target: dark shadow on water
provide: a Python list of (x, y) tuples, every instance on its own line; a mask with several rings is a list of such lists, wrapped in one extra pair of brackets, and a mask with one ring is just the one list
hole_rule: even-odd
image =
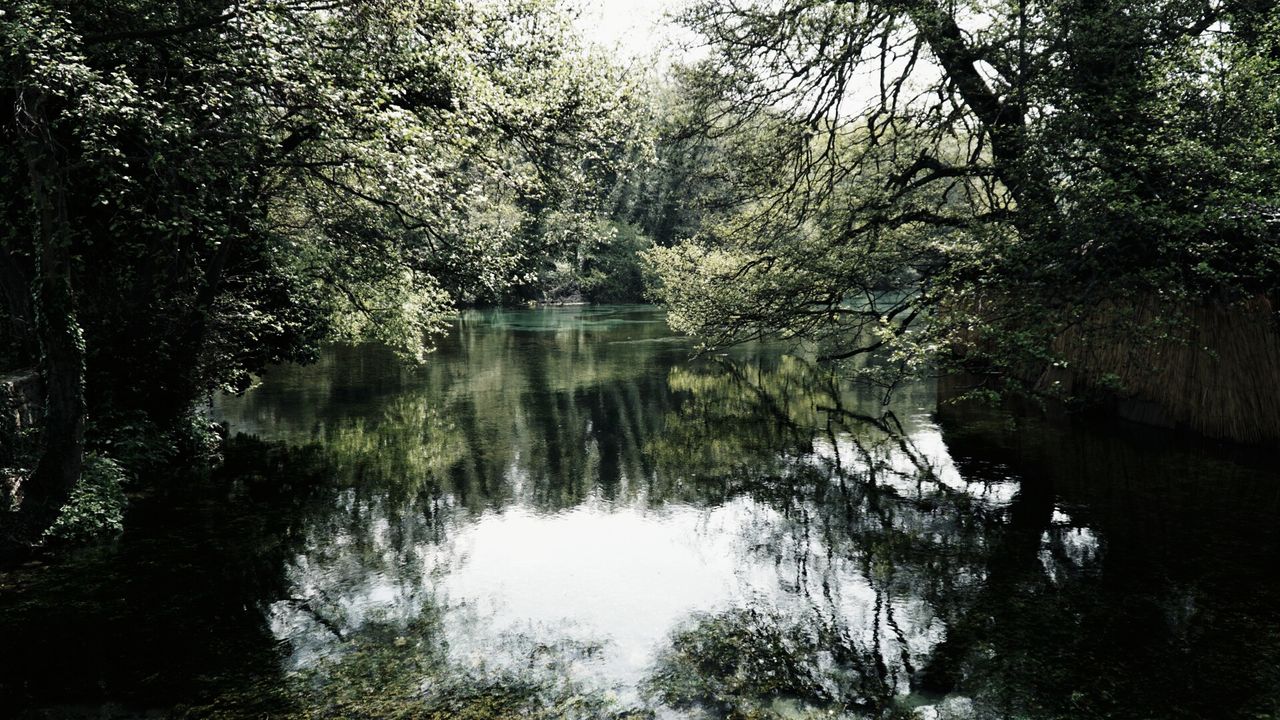
[[(108, 546), (83, 550), (40, 566), (19, 568), (0, 576), (0, 707), (8, 713), (34, 706), (72, 715), (106, 703), (121, 714), (177, 708), (212, 700), (229, 688), (252, 683), (268, 687), (270, 678), (280, 678), (283, 653), (264, 621), (262, 600), (287, 591), (282, 567), (301, 549), (301, 530), (316, 507), (327, 507), (320, 484), (330, 475), (325, 460), (313, 449), (290, 449), (240, 437), (228, 449), (229, 465), (211, 478), (190, 477), (133, 503), (127, 534)], [(257, 698), (252, 712), (271, 713), (282, 710), (283, 698), (264, 693)]]

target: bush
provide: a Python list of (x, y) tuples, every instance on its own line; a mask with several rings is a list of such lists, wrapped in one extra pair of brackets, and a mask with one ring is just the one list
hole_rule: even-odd
[(652, 241), (629, 224), (616, 223), (611, 226), (611, 239), (594, 248), (584, 259), (580, 284), (584, 296), (592, 303), (635, 303), (644, 301), (645, 287), (639, 253), (652, 245)]
[(158, 477), (176, 467), (189, 467), (202, 468), (216, 465), (221, 459), (222, 436), (220, 428), (199, 411), (189, 412), (170, 427), (162, 427), (141, 412), (112, 412), (108, 411), (91, 418), (87, 434), (90, 448), (112, 458), (117, 465), (127, 469), (129, 476), (140, 478)]
[(126, 474), (116, 461), (101, 455), (91, 453), (86, 456), (81, 476), (55, 522), (44, 534), (43, 540), (69, 544), (79, 544), (119, 533), (123, 527), (123, 513), (126, 501), (123, 491)]

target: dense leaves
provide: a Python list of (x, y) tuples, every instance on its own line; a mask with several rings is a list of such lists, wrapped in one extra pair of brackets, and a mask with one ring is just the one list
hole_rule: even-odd
[[(241, 389), (268, 363), (312, 359), (321, 340), (373, 338), (420, 358), (458, 303), (498, 296), (509, 285), (528, 281), (547, 255), (560, 252), (576, 224), (594, 224), (595, 185), (609, 177), (630, 136), (628, 107), (634, 95), (615, 69), (576, 44), (558, 7), (536, 0), (499, 4), (447, 0), (320, 2), (312, 0), (74, 2), (23, 0), (0, 14), (0, 70), (5, 96), (0, 253), (5, 303), (0, 326), (9, 365), (40, 365), (52, 388), (64, 387), (63, 421), (46, 423), (46, 451), (61, 437), (76, 446), (88, 408), (91, 442), (126, 442), (121, 434), (167, 434), (182, 426), (194, 403), (218, 389)], [(68, 487), (77, 469), (66, 464), (57, 473), (37, 471), (29, 488)], [(551, 216), (559, 218), (560, 234), (544, 232)], [(58, 456), (78, 455), (79, 449), (58, 448)]]
[(63, 510), (45, 534), (48, 539), (69, 543), (86, 541), (98, 537), (108, 537), (123, 530), (123, 514), (126, 503), (123, 487), (127, 479), (119, 464), (108, 458), (91, 454), (86, 459), (81, 477)]
[(735, 202), (684, 244), (649, 254), (677, 326), (720, 345), (774, 332), (818, 341), (827, 356), (841, 358), (875, 350), (890, 353), (895, 367), (883, 379), (960, 365), (1000, 369), (1006, 379), (1032, 377), (1065, 357), (1053, 342), (1068, 328), (1090, 322), (1095, 340), (1106, 333), (1126, 339), (1186, 337), (1179, 308), (1278, 296), (1280, 277), (1279, 87), (1275, 37), (1279, 19), (1273, 3), (971, 2), (948, 6), (924, 0), (860, 3), (787, 0), (770, 3), (699, 3), (683, 19), (708, 40), (710, 55), (687, 84), (702, 128), (730, 151)]

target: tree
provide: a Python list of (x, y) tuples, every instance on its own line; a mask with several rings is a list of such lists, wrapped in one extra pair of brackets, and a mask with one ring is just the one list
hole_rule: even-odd
[(922, 0), (864, 3), (784, 0), (775, 2), (696, 4), (682, 19), (707, 39), (709, 52), (690, 82), (706, 133), (736, 150), (723, 161), (734, 171), (737, 204), (708, 222), (694, 240), (648, 255), (676, 326), (720, 345), (776, 333), (817, 341), (828, 359), (880, 351), (890, 362), (872, 369), (887, 383), (940, 368), (982, 368), (1013, 384), (1065, 359), (1054, 339), (1082, 324), (1130, 343), (1185, 331), (1179, 312), (1198, 303), (1278, 296), (1280, 183), (1275, 172), (1280, 124), (1274, 3), (1017, 1), (950, 3)]
[(49, 524), (75, 482), (86, 438), (138, 466), (173, 457), (150, 442), (137, 451), (139, 435), (163, 440), (187, 423), (194, 404), (218, 389), (244, 389), (253, 373), (273, 362), (310, 359), (324, 338), (374, 338), (420, 358), (457, 303), (521, 280), (529, 258), (556, 248), (535, 231), (540, 216), (561, 209), (603, 172), (627, 122), (628, 90), (610, 66), (581, 52), (553, 4), (530, 0), (498, 6), (457, 0), (319, 2), (310, 0), (76, 2), (24, 0), (0, 14), (0, 73), (10, 108), (0, 123), (4, 154), (0, 279), (7, 301), (0, 333), (15, 350), (10, 362), (39, 365), (47, 390), (41, 457), (25, 484), (20, 535)]

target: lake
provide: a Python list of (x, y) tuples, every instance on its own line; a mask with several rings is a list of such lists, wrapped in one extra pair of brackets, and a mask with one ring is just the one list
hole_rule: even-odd
[(938, 402), (930, 382), (885, 390), (853, 385), (785, 346), (759, 344), (704, 356), (667, 329), (661, 311), (642, 306), (466, 311), (423, 366), (411, 367), (380, 346), (331, 347), (314, 366), (274, 368), (247, 394), (214, 398), (209, 414), (230, 432), (221, 468), (206, 476), (178, 477), (132, 503), (126, 533), (114, 543), (0, 574), (0, 716), (56, 717), (1039, 718), (1257, 718), (1280, 714), (1280, 471), (1271, 453), (1194, 441), (1166, 432), (1079, 418), (1053, 422)]

